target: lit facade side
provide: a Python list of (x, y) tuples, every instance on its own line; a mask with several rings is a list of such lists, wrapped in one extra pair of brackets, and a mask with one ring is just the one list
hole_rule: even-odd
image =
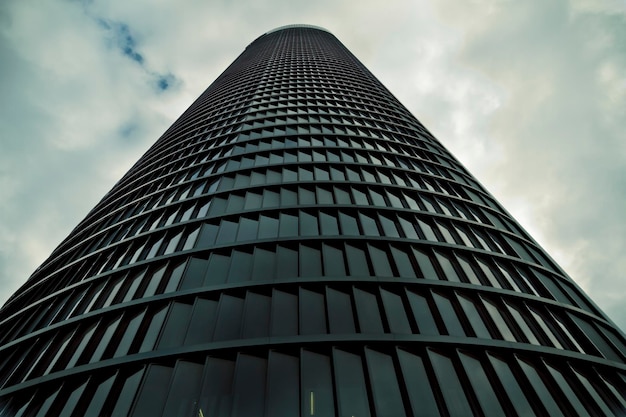
[(323, 29), (293, 25), (270, 32), (256, 39), (165, 133), (99, 203), (0, 310), (0, 416), (272, 416), (410, 417), (415, 416), (572, 416), (624, 415), (626, 411), (626, 343), (622, 334), (456, 159), (425, 129), (335, 37)]

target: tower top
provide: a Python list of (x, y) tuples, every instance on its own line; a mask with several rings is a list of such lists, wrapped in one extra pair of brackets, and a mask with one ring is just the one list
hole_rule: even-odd
[(289, 24), (291, 25), (286, 25), (278, 27), (267, 32), (264, 35), (270, 34), (279, 31), (286, 30), (284, 29), (303, 28), (314, 29), (324, 31), (330, 33), (330, 31), (322, 27), (314, 25), (304, 24)]

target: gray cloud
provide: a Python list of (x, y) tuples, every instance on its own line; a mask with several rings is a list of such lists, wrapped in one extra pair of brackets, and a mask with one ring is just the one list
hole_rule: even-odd
[(153, 83), (155, 88), (159, 91), (164, 91), (177, 86), (179, 83), (175, 75), (171, 73), (160, 73), (150, 68), (148, 64), (139, 50), (135, 37), (126, 23), (108, 20), (101, 17), (92, 16), (99, 26), (104, 29), (108, 48), (117, 48), (123, 55), (143, 68), (147, 73), (153, 77)]
[(141, 65), (144, 65), (144, 57), (137, 51), (135, 38), (131, 35), (130, 30), (127, 24), (119, 22), (108, 21), (102, 18), (96, 18), (97, 23), (105, 30), (110, 33), (112, 44), (119, 48), (122, 53), (132, 60)]
[(459, 57), (462, 62), (479, 72), (502, 91), (501, 104), (490, 116), (482, 136), (497, 144), (493, 154), (486, 147), (483, 156), (467, 165), (479, 163), (484, 174), (479, 176), (496, 196), (529, 230), (586, 291), (623, 327), (626, 323), (623, 292), (626, 282), (623, 277), (626, 224), (621, 220), (626, 208), (624, 181), (626, 177), (626, 144), (623, 140), (626, 115), (626, 51), (623, 47), (626, 37), (626, 17), (624, 9), (589, 7), (564, 1), (515, 3), (487, 1), (475, 12), (441, 7), (441, 16), (466, 30)]
[(362, 1), (357, 8), (351, 1), (214, 1), (156, 2), (115, 0), (81, 2), (33, 0), (29, 2), (9, 1), (0, 6), (0, 165), (0, 303), (7, 298), (150, 145), (255, 37), (275, 27), (292, 23), (311, 23), (329, 28), (465, 164), (611, 317), (626, 328), (623, 270), (626, 227), (621, 216), (625, 211), (626, 146), (624, 142), (626, 98), (625, 9), (618, 2), (475, 0), (471, 2), (390, 0), (382, 4), (373, 0)]

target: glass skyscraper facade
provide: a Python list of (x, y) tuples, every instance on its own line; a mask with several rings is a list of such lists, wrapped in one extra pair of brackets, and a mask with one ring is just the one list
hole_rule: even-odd
[(331, 33), (319, 28), (300, 25), (276, 29), (256, 39), (137, 162), (0, 310), (0, 416), (145, 416), (262, 417), (325, 416), (354, 417), (479, 416), (615, 416), (626, 415), (626, 341), (615, 326), (452, 155), (440, 144)]

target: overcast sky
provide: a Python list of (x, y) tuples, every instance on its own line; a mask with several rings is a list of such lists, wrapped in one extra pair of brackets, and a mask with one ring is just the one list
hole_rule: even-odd
[(112, 186), (186, 108), (257, 36), (278, 26), (295, 23), (319, 24), (335, 34), (463, 164), (468, 168), (622, 329), (626, 329), (626, 50), (626, 2), (622, 0), (524, 0), (384, 0), (306, 0), (172, 1), (138, 0), (6, 0), (0, 3), (0, 305), (14, 292)]

